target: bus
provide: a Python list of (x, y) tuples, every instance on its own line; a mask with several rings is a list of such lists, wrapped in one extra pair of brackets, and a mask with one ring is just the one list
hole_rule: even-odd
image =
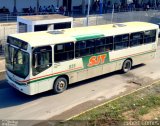
[(125, 73), (131, 70), (132, 66), (144, 63), (155, 58), (158, 43), (158, 39), (159, 27), (154, 24), (143, 22), (125, 22), (123, 23), (101, 25), (85, 27), (80, 27), (60, 30), (37, 32), (24, 33), (9, 35), (7, 41), (5, 48), (6, 60), (6, 77), (9, 84), (21, 92), (28, 95), (33, 95), (50, 90), (57, 94), (62, 92), (66, 90), (68, 85), (87, 79), (109, 73), (114, 71), (121, 70)]

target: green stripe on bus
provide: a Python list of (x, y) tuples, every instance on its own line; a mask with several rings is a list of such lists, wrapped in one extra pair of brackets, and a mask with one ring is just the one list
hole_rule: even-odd
[[(65, 74), (74, 72), (85, 69), (90, 68), (92, 68), (98, 66), (105, 64), (116, 62), (124, 59), (125, 59), (129, 58), (127, 57), (120, 59), (112, 61), (109, 61), (109, 53), (100, 53), (102, 54), (91, 55), (93, 56), (88, 56), (83, 58), (83, 62), (84, 68), (77, 70), (76, 70), (69, 72), (59, 74), (55, 75), (47, 76), (49, 77), (42, 78), (35, 80), (33, 80), (26, 83), (29, 84), (44, 80), (59, 76)], [(104, 63), (103, 64), (99, 63), (99, 65), (98, 64), (91, 67), (88, 67), (89, 60), (88, 62), (89, 58), (90, 58), (94, 56), (102, 55), (106, 54), (106, 58)], [(155, 50), (154, 51), (146, 52), (138, 55), (134, 55), (130, 57), (135, 57), (140, 55), (144, 55), (150, 53), (157, 52)]]
[(60, 75), (52, 75), (54, 76), (50, 76), (48, 77), (42, 78), (35, 80), (33, 80), (26, 83), (28, 84), (35, 83), (36, 82), (48, 79), (58, 76)]
[(86, 40), (100, 38), (105, 36), (102, 34), (87, 34), (89, 35), (84, 35), (74, 36), (77, 41)]
[(55, 77), (57, 77), (65, 74), (68, 73), (76, 72), (77, 71), (85, 69), (83, 68), (81, 69), (76, 70), (69, 72), (63, 73), (50, 76), (43, 78), (39, 78), (41, 79), (33, 80), (26, 83), (28, 84), (35, 83), (36, 82), (48, 79)]

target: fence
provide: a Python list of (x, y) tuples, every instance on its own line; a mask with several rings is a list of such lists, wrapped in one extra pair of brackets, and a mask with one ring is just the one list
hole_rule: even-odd
[[(110, 13), (105, 14), (101, 15), (90, 15), (89, 18), (89, 26), (105, 24), (116, 23), (126, 22), (133, 21), (143, 21), (157, 24), (160, 23), (160, 11), (156, 10), (152, 10), (148, 11), (140, 11), (124, 12), (114, 13), (113, 15)], [(4, 26), (1, 26), (0, 24), (0, 55), (2, 55), (4, 51), (4, 46), (7, 35), (16, 33), (17, 29), (16, 23), (9, 23)], [(87, 22), (86, 17), (81, 17), (83, 18), (74, 18), (74, 20), (73, 27), (79, 27), (86, 26)]]
[[(148, 11), (140, 11), (124, 12), (114, 13), (113, 15), (110, 13), (99, 15), (90, 15), (89, 18), (89, 26), (105, 24), (116, 23), (126, 22), (135, 21), (140, 21), (153, 23), (157, 24), (160, 23), (160, 11), (156, 10), (152, 10)], [(74, 24), (75, 27), (85, 26), (87, 21), (86, 18), (76, 18)]]
[[(13, 13), (13, 12), (5, 14), (0, 14), (0, 22), (8, 22), (15, 21), (17, 20), (17, 16), (21, 16), (34, 15), (39, 15), (54, 14), (62, 14), (68, 16), (76, 17), (85, 16), (85, 14), (82, 14), (82, 10), (76, 9), (76, 11), (73, 7), (73, 10), (69, 12), (70, 11), (63, 12), (57, 11), (59, 12), (43, 12), (27, 13), (21, 12)], [(143, 11), (146, 9), (142, 8), (137, 8), (133, 9), (129, 8), (123, 8), (117, 9), (119, 8), (114, 8), (114, 12), (116, 13), (127, 12), (132, 12), (134, 11), (140, 13), (137, 11)], [(107, 14), (112, 13), (113, 7), (109, 8), (103, 9), (102, 13), (104, 14), (107, 13)], [(150, 11), (156, 11), (160, 10), (160, 7), (154, 8), (155, 7), (151, 8), (150, 7)], [(95, 11), (91, 10), (93, 9), (91, 7), (90, 12), (92, 14), (98, 14), (99, 12), (99, 10)], [(85, 13), (87, 13), (87, 9), (86, 7)]]

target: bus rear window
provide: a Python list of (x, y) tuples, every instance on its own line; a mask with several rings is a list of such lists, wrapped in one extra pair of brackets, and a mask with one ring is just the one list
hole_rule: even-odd
[(10, 37), (8, 37), (7, 40), (8, 43), (13, 45), (22, 49), (27, 50), (28, 46), (29, 45), (25, 42), (16, 38)]

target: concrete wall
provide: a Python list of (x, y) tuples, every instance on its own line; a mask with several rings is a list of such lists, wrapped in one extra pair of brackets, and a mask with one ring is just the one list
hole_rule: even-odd
[(16, 33), (17, 31), (17, 24), (15, 23), (0, 23), (0, 40), (2, 40), (6, 39), (7, 35)]
[[(160, 12), (158, 11), (149, 11), (145, 12), (143, 11), (139, 11), (138, 14), (135, 10), (135, 12), (131, 12), (117, 13), (114, 14), (113, 21), (111, 21), (112, 14), (108, 14), (100, 16), (97, 15), (97, 16), (94, 15), (89, 17), (89, 25), (94, 25), (107, 24), (113, 22), (117, 23), (121, 22), (134, 21), (144, 21), (154, 23), (160, 23)], [(6, 39), (7, 35), (12, 34), (17, 32), (17, 24), (15, 23), (0, 23), (0, 40), (5, 39)], [(75, 18), (73, 23), (73, 27), (78, 27), (86, 25), (86, 18)]]

